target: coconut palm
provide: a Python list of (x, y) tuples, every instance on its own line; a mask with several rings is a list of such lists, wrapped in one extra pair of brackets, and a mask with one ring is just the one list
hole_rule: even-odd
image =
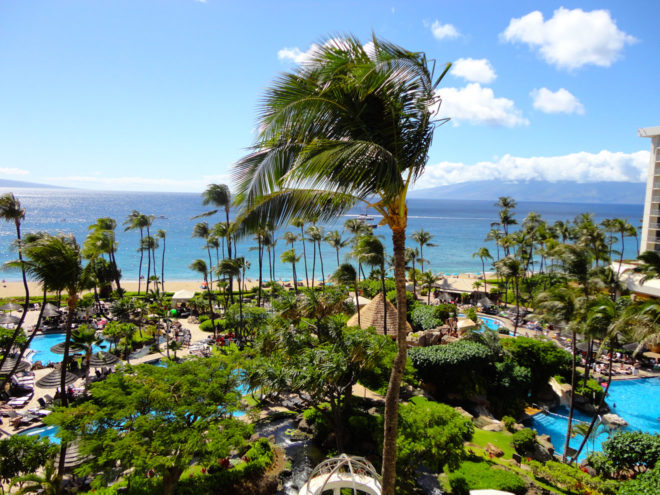
[(20, 476), (13, 479), (10, 486), (10, 490), (15, 485), (21, 485), (20, 489), (13, 493), (16, 495), (23, 495), (29, 493), (40, 493), (44, 495), (59, 495), (63, 492), (61, 484), (62, 478), (61, 473), (56, 472), (54, 465), (54, 461), (51, 460), (46, 463), (43, 475), (32, 473)]
[(204, 283), (206, 287), (209, 306), (210, 317), (212, 324), (214, 335), (214, 337), (217, 337), (217, 332), (215, 323), (214, 316), (212, 297), (210, 285), (208, 280), (209, 270), (207, 266), (205, 261), (201, 259), (195, 259), (189, 266), (190, 269), (199, 273), (202, 275)]
[(162, 239), (162, 247), (161, 270), (161, 291), (163, 292), (165, 291), (164, 282), (165, 251), (166, 245), (166, 231), (159, 228), (154, 236), (158, 239)]
[[(202, 193), (203, 201), (202, 200), (203, 205), (212, 205), (224, 209), (226, 221), (226, 225), (225, 234), (227, 242), (227, 256), (232, 258), (231, 233), (229, 216), (231, 203), (231, 192), (228, 186), (224, 184), (209, 184), (206, 190)], [(197, 216), (210, 216), (217, 213), (219, 209), (216, 209)]]
[(323, 265), (322, 256), (321, 252), (320, 243), (323, 238), (323, 228), (313, 225), (308, 228), (306, 232), (307, 238), (313, 245), (313, 256), (312, 279), (312, 287), (314, 287), (315, 279), (316, 258), (317, 248), (320, 260), (322, 276), (324, 280)]
[(645, 251), (638, 256), (638, 258), (642, 263), (635, 267), (634, 271), (638, 273), (642, 273), (644, 276), (640, 279), (640, 283), (645, 283), (647, 279), (660, 278), (660, 253), (653, 251)]
[(391, 495), (394, 490), (399, 389), (406, 358), (406, 320), (404, 255), (407, 219), (406, 197), (409, 187), (424, 172), (434, 128), (441, 122), (433, 119), (433, 113), (440, 103), (436, 88), (451, 64), (436, 79), (423, 53), (409, 51), (374, 37), (367, 47), (352, 37), (331, 41), (317, 49), (309, 62), (300, 66), (296, 72), (281, 76), (265, 96), (259, 126), (260, 131), (253, 152), (238, 162), (234, 170), (239, 202), (243, 208), (240, 219), (242, 229), (249, 229), (270, 219), (275, 225), (285, 224), (297, 216), (326, 221), (348, 212), (359, 200), (376, 210), (392, 230), (393, 252), (396, 259), (395, 279), (397, 283), (398, 351), (393, 367), (385, 406), (383, 457), (383, 494)]
[(435, 247), (436, 245), (430, 242), (434, 236), (422, 228), (418, 231), (412, 232), (411, 239), (416, 242), (419, 246), (420, 250), (420, 268), (423, 273), (424, 271), (424, 265), (423, 250), (424, 246)]
[(324, 240), (333, 248), (336, 250), (337, 267), (340, 265), (339, 256), (339, 251), (348, 245), (350, 241), (348, 239), (342, 240), (341, 234), (338, 230), (334, 230), (327, 233)]
[(330, 277), (338, 284), (354, 289), (355, 297), (355, 302), (358, 319), (358, 326), (361, 327), (360, 314), (359, 294), (358, 289), (358, 279), (356, 270), (349, 262), (344, 264), (340, 265), (336, 272)]
[(411, 266), (409, 271), (413, 285), (413, 293), (416, 298), (417, 277), (416, 279), (417, 271), (415, 264), (419, 259), (419, 252), (417, 248), (412, 248), (410, 247), (405, 249), (405, 260), (406, 266), (409, 262)]
[(123, 224), (125, 225), (125, 231), (134, 230), (139, 230), (140, 234), (140, 238), (138, 251), (140, 252), (138, 288), (138, 295), (141, 293), (142, 269), (144, 253), (142, 246), (144, 234), (144, 229), (151, 225), (153, 218), (141, 213), (134, 209), (127, 217)]
[(90, 363), (93, 352), (93, 346), (101, 344), (104, 340), (96, 336), (96, 331), (87, 325), (83, 324), (71, 332), (72, 347), (83, 352), (84, 356), (85, 384), (86, 389), (89, 385), (90, 369)]
[[(385, 269), (385, 249), (381, 241), (376, 237), (372, 235), (364, 235), (359, 240), (356, 249), (357, 256), (359, 260), (373, 267), (377, 267), (380, 271), (381, 287), (384, 299), (387, 297), (385, 282), (385, 278), (386, 274)], [(387, 335), (387, 311), (383, 311), (383, 322), (384, 334)]]
[(295, 227), (300, 229), (300, 238), (302, 242), (303, 252), (303, 256), (305, 271), (305, 275), (306, 285), (309, 289), (309, 281), (307, 261), (305, 240), (306, 240), (304, 231), (304, 227), (306, 223), (304, 219), (300, 218), (293, 218), (291, 222), (290, 221), (291, 226)]
[(280, 261), (283, 263), (291, 263), (292, 267), (292, 273), (294, 284), (295, 292), (298, 293), (298, 289), (296, 267), (296, 263), (300, 261), (301, 256), (296, 256), (295, 249), (293, 248), (283, 252), (280, 256)]
[(109, 262), (112, 268), (113, 276), (117, 289), (121, 294), (122, 290), (120, 283), (121, 273), (117, 266), (115, 254), (117, 249), (117, 244), (115, 235), (115, 231), (117, 223), (115, 219), (108, 217), (97, 218), (97, 222), (89, 226), (90, 233), (83, 246), (83, 256), (86, 248), (92, 248), (92, 251), (99, 254), (107, 254)]
[(23, 209), (19, 200), (15, 197), (13, 193), (7, 193), (0, 196), (0, 218), (6, 221), (14, 223), (16, 231), (16, 243), (18, 256), (18, 260), (20, 265), (25, 294), (24, 305), (22, 314), (14, 332), (6, 347), (3, 351), (3, 355), (0, 361), (1, 368), (10, 352), (19, 334), (27, 312), (30, 298), (29, 289), (25, 267), (23, 265), (23, 251), (21, 241), (21, 223), (25, 216), (25, 209)]
[(427, 304), (431, 305), (430, 304), (430, 300), (431, 294), (433, 292), (434, 284), (438, 281), (439, 277), (435, 275), (429, 270), (421, 273), (420, 278), (420, 285), (427, 290)]
[(513, 282), (515, 302), (516, 302), (516, 317), (514, 323), (514, 331), (513, 336), (516, 335), (519, 323), (520, 305), (520, 298), (519, 281), (522, 274), (520, 261), (510, 254), (494, 264), (500, 276), (505, 278), (505, 279)]
[(483, 247), (478, 250), (472, 254), (472, 258), (479, 257), (482, 263), (482, 272), (484, 284), (484, 293), (487, 294), (487, 285), (485, 271), (485, 259), (493, 259), (490, 253), (486, 247)]

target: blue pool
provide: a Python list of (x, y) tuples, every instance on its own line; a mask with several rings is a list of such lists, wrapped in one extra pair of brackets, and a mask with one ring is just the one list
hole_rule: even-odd
[[(479, 315), (478, 318), (483, 324), (481, 328), (477, 331), (483, 331), (484, 326), (490, 330), (498, 331), (502, 324), (499, 320), (486, 316)], [(465, 314), (459, 313), (456, 315), (459, 317), (465, 317)]]
[(24, 430), (19, 433), (20, 435), (33, 436), (37, 435), (42, 438), (48, 438), (52, 444), (53, 443), (60, 444), (60, 439), (56, 435), (58, 428), (55, 426), (37, 426), (39, 427), (34, 427)]
[[(55, 345), (64, 341), (65, 337), (63, 333), (54, 333), (50, 334), (39, 335), (35, 336), (31, 343), (30, 348), (36, 352), (32, 359), (32, 363), (40, 361), (45, 365), (51, 362), (61, 362), (62, 358), (62, 354), (53, 353), (50, 349)], [(107, 347), (95, 345), (93, 349), (95, 353)]]
[[(650, 379), (644, 379), (613, 381), (608, 392), (607, 402), (612, 412), (624, 418), (629, 424), (626, 430), (639, 430), (651, 433), (660, 433), (660, 377)], [(547, 415), (540, 413), (534, 416), (530, 426), (537, 430), (539, 434), (549, 434), (557, 453), (562, 454), (564, 445), (567, 425), (568, 407), (559, 407), (553, 414)], [(590, 438), (585, 449), (600, 451), (602, 443), (608, 439), (607, 432), (596, 436), (593, 446)], [(576, 410), (573, 416), (579, 421), (589, 422), (591, 417), (581, 412)], [(583, 436), (577, 435), (571, 439), (569, 445), (576, 450), (582, 441)], [(586, 453), (583, 449), (579, 460), (586, 458)]]

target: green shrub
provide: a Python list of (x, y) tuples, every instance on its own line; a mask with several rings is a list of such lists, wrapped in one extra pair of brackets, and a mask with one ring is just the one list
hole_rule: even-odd
[(653, 468), (660, 458), (660, 434), (654, 434), (646, 433), (639, 431), (619, 431), (602, 444), (604, 453), (615, 469), (615, 470), (622, 471), (632, 470), (638, 472)]
[(214, 331), (213, 326), (213, 322), (209, 319), (208, 319), (204, 321), (199, 325), (200, 330), (207, 332), (212, 332)]
[(514, 418), (510, 416), (504, 416), (503, 418), (502, 416), (502, 421), (507, 431), (514, 433), (514, 427), (516, 422), (515, 418)]
[(501, 326), (501, 327), (498, 328), (498, 334), (503, 335), (510, 335), (510, 331), (506, 328)]
[(575, 390), (576, 394), (584, 397), (593, 404), (598, 404), (604, 395), (604, 390), (596, 380), (588, 379), (586, 387), (581, 380)]
[(469, 307), (465, 313), (466, 317), (470, 319), (475, 322), (477, 322), (477, 312), (476, 308), (472, 307)]
[(524, 495), (527, 490), (525, 482), (521, 477), (514, 473), (498, 467), (494, 467), (490, 462), (484, 461), (477, 462), (467, 461), (462, 463), (460, 467), (454, 474), (464, 478), (470, 490), (488, 489), (492, 489), (510, 492), (519, 495)]
[(524, 454), (533, 450), (536, 442), (536, 431), (528, 428), (525, 428), (514, 433), (512, 439), (512, 443), (516, 451), (521, 454)]
[[(378, 294), (382, 292), (382, 284), (380, 280), (369, 279), (360, 281), (359, 287), (363, 292), (364, 297), (373, 298)], [(391, 291), (395, 290), (395, 282), (390, 279), (385, 279), (385, 286), (386, 294)]]
[(210, 318), (208, 315), (200, 315), (198, 318), (199, 323), (202, 323), (211, 319)]
[(470, 488), (467, 481), (463, 475), (459, 473), (452, 473), (448, 476), (448, 480), (450, 487), (452, 495), (469, 495)]
[(655, 468), (641, 474), (636, 478), (629, 481), (623, 484), (618, 493), (618, 495), (660, 495), (660, 467), (655, 467)]
[(548, 461), (544, 464), (536, 461), (530, 461), (529, 464), (535, 477), (540, 480), (570, 493), (581, 495), (589, 495), (595, 493), (599, 493), (605, 495), (613, 495), (617, 493), (618, 483), (612, 480), (604, 480), (597, 476), (592, 476), (582, 471), (575, 466), (553, 461)]
[(418, 304), (411, 313), (411, 324), (415, 330), (427, 330), (439, 327), (443, 324), (443, 321), (436, 317), (435, 307), (431, 306)]

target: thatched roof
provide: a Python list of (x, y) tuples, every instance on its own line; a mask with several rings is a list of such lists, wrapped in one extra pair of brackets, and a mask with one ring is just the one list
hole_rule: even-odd
[[(36, 383), (37, 387), (44, 388), (55, 388), (60, 386), (61, 374), (60, 370), (53, 370), (52, 372), (38, 380)], [(65, 384), (70, 384), (76, 381), (78, 378), (77, 376), (67, 371), (65, 380)]]
[[(373, 326), (379, 334), (385, 334), (383, 322), (385, 311), (387, 311), (387, 335), (396, 337), (398, 316), (395, 306), (384, 298), (383, 294), (380, 293), (360, 310), (360, 318), (361, 328), (366, 329)], [(347, 323), (348, 326), (358, 326), (358, 316), (356, 312)], [(412, 332), (412, 327), (406, 321), (407, 333)]]

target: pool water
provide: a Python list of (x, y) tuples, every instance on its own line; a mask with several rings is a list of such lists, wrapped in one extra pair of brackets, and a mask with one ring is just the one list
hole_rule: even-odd
[[(35, 336), (30, 345), (30, 349), (35, 351), (32, 361), (33, 363), (39, 361), (46, 365), (50, 362), (56, 363), (62, 361), (62, 354), (58, 354), (51, 351), (51, 347), (64, 341), (66, 336), (62, 333), (54, 333)], [(105, 349), (108, 346), (93, 345), (93, 352), (97, 352)]]
[(39, 427), (34, 427), (24, 430), (19, 433), (20, 435), (33, 436), (37, 435), (42, 438), (48, 438), (51, 443), (58, 444), (60, 443), (60, 439), (56, 435), (58, 428), (55, 426), (37, 426)]
[[(613, 381), (608, 392), (607, 402), (612, 412), (620, 416), (627, 421), (629, 425), (626, 430), (639, 430), (650, 433), (660, 433), (660, 378)], [(546, 415), (542, 413), (533, 416), (530, 427), (536, 429), (539, 434), (549, 434), (557, 453), (563, 453), (567, 425), (568, 407), (561, 407), (553, 411), (555, 414)], [(604, 430), (599, 429), (593, 445), (591, 438), (587, 443), (579, 460), (586, 458), (587, 450), (601, 451), (601, 444), (609, 438), (607, 433), (598, 434)], [(575, 409), (573, 418), (585, 422), (591, 421), (591, 417)], [(569, 442), (570, 447), (577, 449), (584, 438), (580, 435), (576, 435)]]
[[(482, 322), (482, 326), (476, 331), (481, 332), (485, 327), (490, 330), (498, 331), (502, 324), (499, 320), (490, 317), (479, 315), (478, 318)], [(459, 313), (456, 315), (459, 317), (465, 317), (465, 314)]]

